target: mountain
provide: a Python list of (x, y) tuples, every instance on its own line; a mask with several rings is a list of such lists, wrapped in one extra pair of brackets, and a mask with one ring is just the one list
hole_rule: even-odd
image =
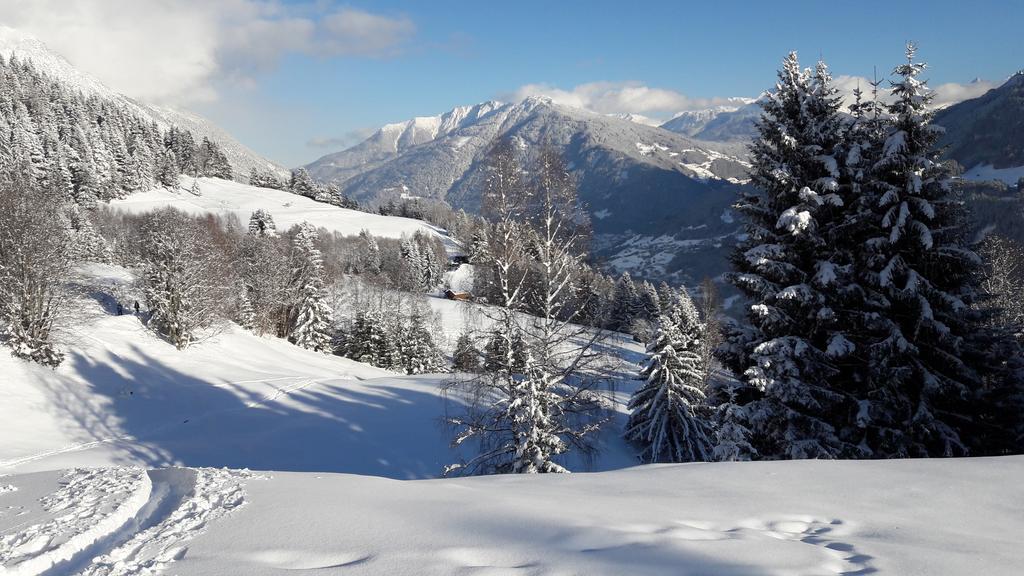
[[(723, 217), (746, 179), (745, 146), (735, 144), (702, 142), (653, 126), (560, 105), (544, 97), (531, 97), (517, 103), (490, 102), (456, 109), (445, 114), (384, 126), (364, 142), (346, 150), (326, 156), (306, 166), (315, 178), (338, 183), (343, 193), (364, 202), (379, 202), (399, 196), (441, 199), (460, 209), (478, 210), (484, 175), (481, 160), (494, 140), (508, 137), (529, 152), (547, 144), (560, 150), (577, 180), (581, 198), (591, 213), (599, 257), (622, 264), (657, 261), (658, 265), (631, 270), (657, 279), (679, 272), (689, 278), (721, 272), (717, 264), (695, 273), (670, 264), (673, 255), (664, 251), (664, 241), (702, 241), (735, 233), (735, 225)], [(624, 239), (637, 240), (628, 258), (618, 253)], [(653, 246), (650, 241), (665, 236), (657, 249), (643, 250), (637, 261), (636, 246)], [(691, 247), (704, 248), (699, 242)]]
[(6, 58), (14, 57), (20, 60), (29, 60), (38, 71), (53, 79), (76, 89), (87, 96), (95, 96), (112, 102), (154, 122), (163, 129), (175, 126), (191, 131), (197, 139), (207, 138), (218, 143), (230, 162), (237, 178), (246, 178), (252, 168), (271, 171), (285, 177), (288, 173), (285, 168), (263, 157), (239, 142), (228, 133), (207, 119), (193, 113), (165, 106), (159, 106), (134, 100), (110, 88), (94, 77), (76, 68), (62, 56), (51, 50), (34, 36), (12, 28), (0, 26), (0, 55)]
[(370, 171), (401, 155), (414, 146), (426, 143), (449, 134), (458, 129), (471, 125), (505, 104), (498, 102), (486, 102), (472, 106), (458, 107), (442, 115), (416, 118), (403, 122), (385, 125), (361, 143), (342, 151), (326, 155), (307, 166), (313, 176), (326, 181), (343, 182), (356, 175)]
[[(716, 106), (705, 109), (682, 111), (668, 121), (659, 125), (664, 129), (687, 136), (699, 138), (699, 134), (711, 123), (721, 116), (727, 116), (751, 105), (757, 101), (753, 98), (737, 98), (729, 98), (730, 104)], [(712, 138), (701, 138), (709, 140), (715, 140)]]
[(1013, 75), (1000, 87), (990, 90), (980, 97), (958, 103), (939, 111), (935, 117), (935, 122), (946, 130), (939, 144), (947, 148), (946, 155), (955, 160), (968, 169), (987, 166), (997, 170), (1006, 170), (1024, 166), (1024, 91), (1024, 70)]
[(747, 101), (741, 106), (724, 106), (703, 110), (683, 112), (667, 122), (661, 125), (662, 128), (701, 140), (721, 142), (748, 142), (755, 136), (755, 121), (759, 118), (761, 109), (754, 99), (744, 99)]

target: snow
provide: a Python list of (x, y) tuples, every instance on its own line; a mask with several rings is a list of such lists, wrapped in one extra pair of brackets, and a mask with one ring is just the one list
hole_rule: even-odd
[(967, 180), (976, 181), (984, 181), (999, 180), (1010, 186), (1015, 186), (1021, 178), (1024, 178), (1024, 166), (1013, 167), (998, 169), (988, 164), (982, 164), (974, 167), (966, 171), (962, 177)]
[[(181, 351), (154, 335), (135, 315), (111, 315), (115, 306), (108, 293), (128, 293), (126, 272), (115, 267), (90, 265), (75, 282), (83, 287), (80, 316), (65, 336), (66, 361), (54, 371), (0, 353), (0, 374), (4, 374), (5, 400), (0, 405), (0, 473), (105, 465), (228, 467), (275, 470), (350, 472), (404, 479), (439, 477), (445, 465), (461, 460), (462, 453), (449, 447), (451, 436), (440, 423), (442, 417), (459, 406), (459, 397), (442, 390), (452, 375), (405, 376), (343, 358), (305, 350), (280, 339), (256, 336), (231, 324), (219, 334)], [(478, 305), (427, 297), (428, 304), (442, 316), (440, 340), (453, 342), (465, 325), (487, 321)], [(632, 451), (612, 429), (606, 435), (607, 453), (592, 464), (571, 459), (566, 463), (574, 470), (608, 470), (635, 463)], [(638, 344), (621, 341), (617, 336), (606, 344), (635, 370), (640, 357)], [(614, 398), (624, 416), (624, 404), (630, 391), (626, 386)]]
[[(0, 575), (46, 573), (130, 576), (146, 574), (273, 574), (293, 570), (395, 575), (470, 574), (714, 574), (718, 575), (921, 574), (1016, 574), (1024, 557), (1018, 538), (1024, 529), (1024, 457), (872, 461), (806, 461), (640, 466), (615, 430), (603, 437), (603, 453), (592, 463), (565, 461), (578, 474), (435, 479), (443, 465), (459, 459), (439, 418), (456, 404), (444, 402), (445, 375), (401, 376), (341, 358), (310, 352), (278, 339), (258, 337), (233, 327), (182, 352), (156, 337), (134, 315), (112, 316), (109, 293), (130, 294), (131, 274), (114, 266), (90, 265), (80, 269), (80, 311), (66, 337), (67, 361), (54, 371), (0, 354), (5, 396), (0, 409), (0, 509)], [(428, 297), (429, 306), (442, 314), (442, 332), (455, 334), (482, 306)], [(613, 339), (609, 345), (630, 362), (638, 360), (635, 348)], [(463, 265), (448, 277), (465, 281), (473, 269)], [(620, 408), (630, 392), (620, 391)]]
[[(211, 470), (166, 470), (167, 485), (195, 483), (195, 493), (182, 496), (178, 507), (156, 513), (158, 530), (134, 532), (127, 543), (96, 559), (86, 574), (140, 574), (172, 564), (173, 574), (274, 574), (292, 570), (337, 571), (355, 575), (548, 574), (813, 575), (844, 574), (1015, 575), (1024, 556), (1017, 541), (1024, 527), (1024, 485), (1017, 481), (1024, 473), (1024, 456), (962, 460), (816, 461), (660, 465), (594, 474), (495, 477), (406, 482), (348, 474), (275, 473), (249, 477)], [(19, 493), (43, 492), (54, 487), (39, 475), (21, 474), (5, 479), (19, 487)], [(187, 473), (215, 478), (201, 487)], [(106, 562), (126, 558), (116, 570)]]
[(141, 213), (169, 206), (193, 214), (213, 213), (222, 215), (235, 214), (243, 224), (247, 223), (252, 213), (261, 208), (267, 210), (273, 217), (277, 228), (283, 231), (306, 220), (317, 227), (355, 237), (363, 228), (378, 237), (399, 239), (404, 235), (411, 236), (418, 231), (441, 237), (451, 253), (458, 250), (455, 242), (440, 229), (421, 220), (392, 216), (385, 216), (337, 207), (329, 204), (317, 202), (309, 198), (279, 190), (255, 187), (236, 182), (212, 178), (198, 178), (201, 196), (195, 196), (184, 191), (191, 188), (194, 179), (182, 175), (182, 190), (177, 192), (162, 188), (133, 194), (126, 198), (110, 202), (110, 206), (132, 213)]

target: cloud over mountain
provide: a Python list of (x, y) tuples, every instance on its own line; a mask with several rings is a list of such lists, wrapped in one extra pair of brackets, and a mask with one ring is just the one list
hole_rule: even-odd
[(218, 82), (249, 82), (258, 74), (274, 68), (285, 54), (298, 53), (321, 57), (357, 56), (362, 57), (388, 57), (397, 54), (416, 33), (416, 25), (407, 17), (378, 14), (350, 7), (334, 7), (321, 3), (298, 4), (275, 0), (82, 0), (74, 2), (59, 0), (0, 0), (5, 24), (30, 32), (77, 66), (94, 75), (118, 91), (148, 101), (178, 104), (216, 99)]

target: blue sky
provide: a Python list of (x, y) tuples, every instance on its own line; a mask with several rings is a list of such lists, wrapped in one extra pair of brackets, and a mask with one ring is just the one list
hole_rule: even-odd
[[(681, 109), (701, 107), (727, 96), (755, 96), (772, 85), (777, 65), (789, 50), (797, 50), (808, 66), (821, 54), (837, 76), (870, 76), (875, 65), (883, 75), (901, 60), (905, 41), (917, 41), (932, 85), (968, 82), (977, 77), (996, 83), (1024, 66), (1023, 1), (902, 1), (813, 2), (555, 1), (478, 2), (389, 0), (374, 2), (319, 0), (81, 0), (73, 5), (58, 0), (0, 0), (11, 26), (26, 27), (71, 60), (131, 96), (186, 106), (210, 117), (251, 147), (284, 164), (293, 167), (353, 142), (357, 135), (384, 123), (440, 113), (455, 106), (534, 93), (553, 93), (601, 112), (637, 112), (662, 119)], [(948, 99), (975, 95), (977, 89), (948, 89)]]

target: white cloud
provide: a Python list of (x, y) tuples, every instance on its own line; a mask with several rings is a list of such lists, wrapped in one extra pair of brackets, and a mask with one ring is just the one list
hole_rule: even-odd
[[(989, 90), (998, 87), (998, 83), (978, 79), (966, 84), (948, 83), (932, 86), (935, 96), (932, 105), (938, 108), (945, 107), (966, 100), (979, 97)], [(865, 98), (870, 98), (872, 89), (870, 80), (864, 77), (841, 75), (834, 78), (835, 85), (843, 96), (843, 101), (846, 106), (853, 102), (853, 91), (859, 86), (863, 92)], [(879, 96), (882, 101), (891, 101), (889, 81), (883, 80), (879, 87)]]
[[(603, 82), (599, 81), (577, 85), (569, 90), (546, 84), (528, 84), (503, 97), (515, 101), (531, 96), (546, 96), (558, 104), (585, 109), (602, 114), (650, 116), (649, 123), (659, 123), (682, 111), (703, 109), (719, 106), (739, 106), (751, 101), (747, 98), (731, 97), (692, 98), (674, 90), (650, 87), (638, 82)], [(976, 80), (968, 84), (949, 83), (933, 86), (936, 96), (932, 104), (937, 107), (943, 107), (968, 99), (978, 97), (999, 84), (981, 80)], [(843, 96), (845, 106), (853, 102), (853, 90), (859, 86), (869, 98), (872, 87), (868, 79), (860, 76), (840, 75), (834, 78), (835, 85)], [(884, 80), (880, 86), (880, 98), (884, 101), (889, 99), (889, 84)]]
[(125, 94), (149, 101), (179, 103), (214, 100), (217, 81), (250, 82), (256, 74), (273, 68), (285, 54), (300, 53), (323, 57), (351, 56), (382, 57), (394, 55), (415, 32), (415, 24), (406, 17), (385, 16), (347, 7), (334, 8), (324, 3), (289, 4), (279, 0), (0, 0), (4, 24), (33, 34), (73, 64)]
[(745, 99), (720, 97), (710, 98), (692, 98), (674, 90), (650, 87), (637, 82), (593, 82), (579, 85), (567, 90), (544, 84), (531, 84), (523, 86), (508, 96), (517, 101), (530, 96), (545, 96), (560, 104), (585, 109), (604, 114), (640, 114), (666, 118), (681, 111), (707, 108), (722, 105), (742, 105)]

